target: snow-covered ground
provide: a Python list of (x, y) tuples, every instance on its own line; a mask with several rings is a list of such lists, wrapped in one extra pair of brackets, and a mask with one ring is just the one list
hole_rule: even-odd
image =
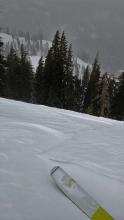
[(58, 165), (65, 169), (69, 174), (73, 176), (86, 191), (117, 220), (124, 220), (124, 132), (124, 123), (72, 112), (43, 106), (38, 106), (10, 100), (1, 99), (0, 100), (0, 220), (46, 220), (88, 220), (88, 218), (70, 201), (58, 190), (50, 176), (50, 172), (53, 167)]

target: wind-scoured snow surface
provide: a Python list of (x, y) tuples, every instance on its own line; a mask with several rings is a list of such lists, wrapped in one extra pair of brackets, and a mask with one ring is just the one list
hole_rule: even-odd
[(83, 114), (52, 108), (7, 100), (1, 98), (0, 101), (0, 220), (46, 220), (88, 220), (88, 218), (69, 200), (60, 192), (50, 177), (50, 172), (53, 167), (58, 165), (65, 169), (69, 174), (75, 178), (84, 189), (117, 220), (124, 220), (124, 137), (124, 123), (91, 116)]

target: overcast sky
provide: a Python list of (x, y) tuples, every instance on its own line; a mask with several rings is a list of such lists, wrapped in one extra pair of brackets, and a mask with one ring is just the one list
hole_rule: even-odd
[(124, 0), (20, 0), (0, 0), (0, 26), (7, 26), (28, 31), (35, 33), (36, 32), (42, 31), (45, 37), (50, 39), (57, 28), (65, 29), (73, 43), (74, 47), (76, 47), (80, 54), (84, 52), (90, 53), (92, 56), (99, 50), (104, 63), (108, 70), (113, 66), (115, 70), (117, 66), (123, 69), (123, 64), (122, 60), (124, 48), (124, 43), (123, 45), (124, 37)]

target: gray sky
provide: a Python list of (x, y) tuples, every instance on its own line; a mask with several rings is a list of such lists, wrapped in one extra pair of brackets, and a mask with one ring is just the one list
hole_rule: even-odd
[(84, 53), (88, 53), (93, 57), (98, 50), (101, 54), (101, 58), (107, 70), (112, 70), (114, 71), (119, 68), (124, 68), (123, 64), (124, 38), (124, 1), (122, 0), (56, 0), (0, 0), (0, 26), (7, 26), (32, 32), (37, 32), (42, 31), (46, 38), (51, 38), (53, 34), (57, 28), (65, 29), (68, 33), (69, 39), (72, 40), (75, 49), (79, 52), (80, 56)]

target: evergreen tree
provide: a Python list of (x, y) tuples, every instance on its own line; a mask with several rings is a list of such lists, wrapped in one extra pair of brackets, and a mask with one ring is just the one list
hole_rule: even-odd
[(19, 100), (20, 100), (28, 102), (32, 102), (32, 98), (33, 84), (33, 72), (31, 64), (23, 45), (21, 45), (21, 51), (20, 64), (19, 77), (18, 84), (19, 82), (18, 87), (18, 92), (19, 98), (18, 96)]
[(18, 101), (18, 87), (20, 86), (19, 81), (20, 73), (19, 75), (20, 67), (20, 60), (16, 53), (16, 52), (13, 48), (12, 46), (10, 50), (10, 51), (7, 57), (7, 97), (13, 99), (17, 99)]
[[(64, 83), (64, 78), (66, 70), (67, 51), (68, 44), (66, 38), (64, 31), (60, 37), (60, 32), (59, 34), (58, 30), (55, 36), (55, 41), (54, 40), (53, 42), (53, 52), (54, 50), (53, 56), (54, 60), (55, 76), (56, 79), (55, 84), (56, 89), (55, 91), (57, 95), (58, 100), (59, 100), (57, 108), (58, 107), (63, 108), (64, 106), (64, 97), (63, 93)], [(54, 45), (56, 44), (56, 46)], [(55, 42), (55, 44), (54, 43)]]
[(13, 99), (18, 100), (29, 102), (33, 101), (32, 100), (32, 90), (33, 76), (32, 67), (29, 60), (28, 59), (27, 54), (25, 50), (23, 44), (21, 47), (21, 55), (19, 58), (18, 56), (12, 46), (9, 54), (7, 58), (7, 67), (8, 65), (7, 72), (7, 85), (8, 97)]
[(118, 88), (116, 92), (113, 104), (113, 110), (112, 114), (113, 112), (113, 117), (116, 119), (120, 120), (124, 120), (124, 72), (120, 75), (118, 85)]
[(62, 51), (60, 34), (59, 31), (57, 31), (54, 38), (51, 49), (50, 49), (46, 58), (44, 73), (45, 71), (45, 85), (46, 91), (45, 104), (50, 105), (48, 106), (53, 106), (61, 108), (63, 107), (62, 98), (62, 84), (63, 76), (62, 78), (63, 72), (63, 61), (60, 50)]
[(90, 74), (89, 67), (88, 65), (86, 69), (85, 69), (82, 81), (82, 105), (81, 108), (83, 112), (84, 99), (85, 100), (86, 95), (89, 81), (90, 77)]
[(46, 59), (45, 68), (45, 84), (47, 92), (47, 94), (45, 100), (46, 104), (50, 106), (62, 107), (62, 104), (60, 98), (60, 89), (61, 91), (60, 84), (60, 74), (61, 76), (60, 67), (60, 35), (59, 31), (57, 31), (54, 38), (51, 49), (49, 50), (48, 55)]
[(44, 104), (61, 108), (72, 109), (73, 101), (72, 102), (73, 90), (73, 77), (72, 75), (73, 71), (72, 50), (71, 45), (68, 49), (68, 44), (64, 31), (61, 36), (61, 38), (58, 30), (56, 33), (51, 47), (46, 58), (46, 60), (44, 70), (44, 98)]
[[(64, 68), (63, 75), (63, 80), (64, 96), (64, 101), (63, 99), (64, 108), (67, 109), (73, 110), (74, 108), (74, 85), (73, 68), (72, 51), (72, 45), (70, 45), (68, 50), (66, 52), (66, 48), (65, 46), (65, 51), (63, 51), (63, 54), (65, 58), (63, 60), (63, 70)], [(66, 47), (66, 44), (65, 45)]]
[(3, 49), (3, 43), (0, 38), (0, 97), (5, 97), (6, 93), (6, 76), (5, 69), (6, 65), (5, 60), (3, 54), (2, 47)]
[(100, 70), (100, 66), (98, 62), (98, 56), (96, 56), (93, 66), (90, 78), (88, 85), (88, 87), (84, 102), (84, 111), (90, 114), (96, 115), (97, 117), (98, 113), (99, 104), (98, 101), (98, 96), (99, 80), (101, 71)]
[(38, 68), (37, 68), (35, 77), (34, 82), (34, 88), (35, 98), (35, 102), (38, 104), (44, 104), (44, 100), (45, 94), (44, 95), (45, 89), (45, 83), (44, 68), (44, 63), (43, 58), (42, 56), (39, 62)]
[(60, 71), (59, 78), (59, 83), (60, 93), (61, 91), (60, 96), (63, 109), (64, 108), (68, 107), (67, 106), (66, 100), (67, 101), (66, 95), (67, 95), (65, 91), (67, 89), (65, 89), (67, 85), (67, 62), (70, 60), (67, 61), (68, 58), (69, 60), (68, 52), (68, 43), (66, 39), (66, 37), (64, 31), (63, 31), (60, 41), (60, 53), (59, 58), (60, 56), (59, 63), (59, 69), (60, 67), (59, 73)]
[(82, 85), (81, 78), (80, 80), (78, 75), (75, 75), (74, 78), (74, 90), (73, 94), (74, 92), (73, 99), (73, 106), (72, 110), (79, 112), (83, 111), (82, 110)]
[(115, 100), (116, 102), (115, 98), (118, 90), (118, 83), (114, 76), (110, 78), (109, 89), (109, 94), (110, 98), (109, 96), (110, 102), (110, 117), (113, 118), (114, 118), (114, 109), (116, 105)]
[(53, 48), (50, 48), (50, 51), (49, 49), (48, 54), (46, 58), (44, 70), (44, 91), (43, 104), (50, 106), (55, 106), (55, 97), (53, 97), (54, 90), (53, 86), (54, 82), (54, 68), (53, 61), (54, 63), (53, 58)]
[(109, 117), (110, 113), (110, 98), (109, 89), (110, 79), (107, 73), (105, 73), (101, 78), (100, 82), (99, 91), (99, 116), (105, 117)]

